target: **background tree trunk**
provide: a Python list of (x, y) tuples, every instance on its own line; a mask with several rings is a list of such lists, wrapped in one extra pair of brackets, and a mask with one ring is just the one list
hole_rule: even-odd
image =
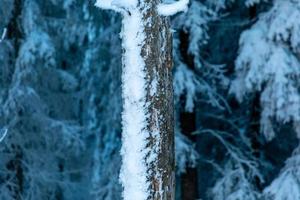
[[(198, 189), (197, 180), (198, 182), (197, 168), (195, 167), (190, 167), (186, 166), (186, 172), (181, 175), (181, 199), (184, 200), (193, 200), (198, 199), (198, 192), (197, 187)], [(186, 112), (182, 112), (180, 115), (180, 120), (182, 133), (190, 139), (191, 141), (196, 142), (196, 135), (192, 135), (193, 132), (196, 131), (196, 115), (195, 111), (191, 113)]]

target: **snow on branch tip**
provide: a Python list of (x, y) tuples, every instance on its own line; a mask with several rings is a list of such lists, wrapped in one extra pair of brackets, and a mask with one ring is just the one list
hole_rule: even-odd
[(5, 39), (7, 32), (7, 28), (4, 28), (3, 32), (0, 38), (0, 43)]
[(95, 6), (103, 9), (108, 9), (113, 10), (117, 12), (119, 12), (123, 10), (128, 10), (128, 9), (136, 6), (137, 4), (137, 0), (97, 0), (95, 4)]
[[(138, 4), (138, 0), (97, 0), (95, 4), (95, 6), (96, 6), (103, 9), (108, 9), (113, 10), (117, 12), (121, 12), (123, 10), (130, 10), (130, 8), (135, 8)], [(175, 14), (179, 12), (183, 12), (187, 11), (189, 2), (189, 0), (179, 0), (179, 1), (171, 3), (163, 3), (159, 4), (157, 9), (159, 14), (163, 16), (170, 16)]]
[(8, 129), (6, 128), (2, 128), (4, 129), (0, 129), (0, 142), (2, 142), (6, 136), (8, 131)]
[(188, 8), (189, 0), (180, 0), (178, 1), (173, 3), (167, 4), (159, 4), (157, 9), (159, 14), (165, 16), (170, 16), (175, 14), (179, 12), (186, 12)]

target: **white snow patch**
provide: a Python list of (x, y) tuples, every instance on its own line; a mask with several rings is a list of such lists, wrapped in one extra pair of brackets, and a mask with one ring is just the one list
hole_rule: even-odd
[(152, 81), (151, 83), (150, 94), (152, 96), (153, 96), (157, 93), (158, 81), (156, 76), (155, 76)]
[(121, 35), (122, 36), (124, 52), (123, 61), (124, 66), (122, 80), (124, 105), (123, 106), (122, 120), (123, 130), (123, 143), (121, 151), (122, 157), (122, 165), (120, 175), (120, 179), (124, 189), (123, 194), (124, 200), (130, 200), (135, 199), (142, 200), (146, 200), (149, 194), (148, 187), (149, 189), (150, 184), (147, 178), (147, 166), (145, 161), (147, 152), (146, 143), (146, 139), (150, 136), (147, 130), (146, 117), (146, 89), (145, 87), (146, 83), (145, 79), (146, 75), (144, 71), (145, 65), (144, 61), (141, 55), (142, 48), (145, 38), (142, 19), (143, 17), (139, 10), (137, 9), (131, 9), (131, 15), (124, 14), (123, 19), (123, 29)]
[(173, 3), (167, 4), (159, 4), (157, 9), (159, 14), (165, 16), (170, 16), (182, 11), (186, 12), (188, 8), (189, 0), (180, 0), (178, 1)]
[(97, 0), (95, 4), (95, 6), (103, 9), (111, 9), (112, 7), (112, 0)]
[(282, 200), (299, 200), (300, 198), (299, 176), (300, 174), (300, 146), (298, 146), (293, 153), (293, 155), (288, 159), (287, 160), (284, 167), (278, 177), (274, 179), (272, 183), (267, 187), (264, 189), (263, 194), (263, 199)]
[(97, 0), (95, 4), (95, 6), (96, 6), (103, 9), (111, 9), (117, 11), (117, 12), (121, 10), (122, 9), (127, 9), (136, 7), (138, 2), (137, 0)]

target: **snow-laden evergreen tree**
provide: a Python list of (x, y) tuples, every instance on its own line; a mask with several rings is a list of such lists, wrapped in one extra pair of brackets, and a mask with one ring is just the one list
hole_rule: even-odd
[[(256, 92), (259, 93), (261, 110), (260, 123), (261, 131), (269, 141), (276, 137), (276, 128), (283, 124), (290, 125), (299, 138), (300, 110), (299, 75), (300, 71), (299, 52), (300, 42), (299, 38), (300, 23), (299, 19), (300, 15), (300, 5), (299, 1), (288, 0), (286, 1), (274, 0), (270, 10), (260, 15), (257, 22), (248, 30), (243, 33), (240, 39), (240, 48), (238, 57), (236, 61), (236, 77), (231, 86), (231, 90), (237, 97), (241, 101), (245, 99), (245, 95)], [(297, 180), (298, 154), (297, 148), (290, 159), (288, 159), (285, 166), (279, 175), (263, 192), (263, 199), (299, 199), (299, 184)]]
[[(252, 176), (256, 174), (250, 174), (246, 172), (243, 166), (240, 165), (244, 163), (232, 163), (232, 161), (230, 161), (226, 164), (224, 172), (223, 170), (222, 173), (222, 178), (218, 180), (212, 189), (211, 193), (214, 200), (224, 200), (222, 199), (231, 200), (255, 200), (259, 198), (259, 192), (255, 189), (253, 185), (249, 180), (249, 175)], [(248, 164), (252, 164), (250, 163), (245, 163)]]
[(119, 182), (119, 174), (121, 162), (120, 149), (121, 143), (120, 139), (121, 127), (121, 110), (122, 106), (121, 99), (121, 45), (118, 33), (120, 30), (120, 17), (115, 14), (109, 13), (102, 13), (96, 16), (93, 20), (105, 22), (105, 24), (100, 24), (100, 27), (95, 26), (95, 24), (91, 24), (93, 30), (100, 28), (97, 34), (93, 37), (85, 54), (83, 67), (80, 72), (84, 78), (83, 84), (87, 85), (86, 97), (88, 102), (86, 106), (87, 111), (84, 118), (86, 122), (88, 130), (93, 133), (96, 143), (93, 151), (93, 187), (92, 192), (95, 199), (100, 200), (121, 199), (121, 186)]
[(274, 121), (282, 123), (292, 122), (296, 132), (299, 134), (300, 106), (299, 82), (298, 79), (300, 71), (299, 54), (299, 31), (300, 23), (298, 19), (300, 14), (299, 5), (299, 1), (284, 1), (276, 0), (271, 10), (260, 16), (258, 21), (248, 30), (243, 33), (240, 39), (240, 49), (238, 57), (236, 61), (236, 79), (232, 82), (231, 92), (235, 93), (238, 99), (242, 101), (246, 94), (257, 91), (261, 93), (260, 99), (262, 110), (260, 123), (261, 125), (261, 130), (269, 140), (275, 137), (275, 133), (272, 125)]
[[(224, 76), (227, 66), (222, 65), (210, 64), (202, 57), (199, 51), (204, 49), (200, 47), (205, 45), (208, 42), (212, 42), (207, 31), (205, 37), (201, 37), (198, 49), (198, 53), (195, 49), (191, 51), (196, 55), (191, 58), (198, 58), (198, 63), (192, 65), (188, 62), (190, 66), (196, 67), (189, 71), (197, 75), (198, 79), (206, 81), (198, 85), (198, 96), (195, 96), (196, 101), (203, 101), (204, 96), (207, 104), (198, 104), (197, 106), (202, 105), (204, 108), (199, 107), (198, 115), (203, 115), (201, 119), (205, 123), (212, 123), (209, 125), (206, 124), (202, 125), (199, 119), (198, 133), (208, 133), (200, 138), (208, 138), (212, 137), (216, 148), (220, 148), (219, 155), (207, 161), (207, 155), (200, 155), (200, 162), (206, 162), (215, 168), (214, 179), (214, 184), (208, 195), (202, 194), (203, 197), (221, 200), (222, 199), (257, 199), (260, 195), (257, 182), (264, 182), (262, 173), (259, 170), (259, 161), (252, 153), (252, 145), (244, 129), (243, 122), (238, 122), (244, 118), (237, 119), (238, 113), (234, 116), (226, 101), (227, 101), (224, 90), (228, 84), (228, 79)], [(221, 22), (222, 14), (226, 12), (226, 8), (231, 6), (235, 1), (210, 1), (205, 11), (203, 6), (199, 7), (207, 13), (200, 18), (205, 21), (201, 24), (208, 30), (209, 24), (214, 21)], [(258, 2), (237, 2), (235, 6), (244, 4), (251, 6)], [(196, 19), (201, 16), (200, 12), (195, 12), (199, 14), (193, 15)], [(207, 109), (209, 103), (214, 109)], [(191, 78), (182, 83), (189, 83)], [(210, 129), (205, 129), (206, 126), (211, 127)], [(201, 22), (201, 20), (194, 20), (197, 22)], [(204, 86), (209, 86), (205, 89), (203, 89)], [(245, 123), (250, 123), (246, 119)], [(188, 86), (187, 88), (196, 88)], [(194, 59), (192, 63), (196, 63)], [(200, 69), (197, 70), (197, 65)], [(216, 126), (212, 124), (217, 123)], [(197, 33), (203, 33), (199, 31)], [(217, 44), (221, 46), (223, 44)], [(197, 38), (193, 36), (192, 38)], [(229, 112), (230, 114), (225, 114)]]
[[(225, 109), (226, 105), (226, 102), (216, 87), (220, 86), (225, 88), (228, 84), (228, 80), (224, 75), (223, 65), (214, 65), (207, 62), (201, 56), (201, 47), (206, 44), (209, 38), (208, 31), (208, 24), (218, 19), (219, 10), (224, 7), (225, 2), (213, 1), (205, 3), (195, 0), (191, 0), (189, 8), (186, 12), (176, 16), (173, 20), (173, 28), (175, 29), (174, 38), (174, 45), (173, 49), (175, 69), (174, 70), (174, 81), (173, 79), (174, 88), (176, 111), (176, 140), (175, 144), (176, 148), (177, 165), (179, 172), (184, 172), (185, 166), (195, 166), (198, 155), (193, 149), (193, 145), (189, 139), (182, 135), (179, 116), (181, 112), (193, 112), (195, 109), (195, 102), (203, 101), (217, 109)], [(183, 37), (187, 37), (185, 41), (181, 41)], [(182, 98), (185, 101), (182, 103)]]
[[(6, 90), (3, 96), (3, 105), (1, 109), (2, 124), (8, 128), (8, 135), (1, 147), (1, 153), (2, 157), (6, 155), (6, 159), (1, 159), (2, 175), (3, 180), (1, 187), (5, 192), (1, 192), (2, 198), (7, 199), (32, 199), (36, 198), (41, 199), (55, 199), (68, 193), (72, 187), (76, 187), (76, 183), (72, 183), (69, 170), (80, 170), (74, 165), (69, 168), (65, 163), (70, 161), (73, 155), (80, 152), (84, 145), (81, 140), (81, 129), (78, 123), (72, 120), (72, 112), (67, 114), (67, 109), (73, 109), (71, 106), (62, 108), (58, 106), (53, 109), (53, 104), (59, 103), (51, 101), (52, 98), (61, 98), (60, 91), (71, 92), (75, 90), (78, 84), (77, 79), (70, 74), (56, 68), (56, 53), (53, 41), (45, 31), (40, 22), (42, 18), (40, 7), (36, 1), (15, 1), (13, 10), (15, 15), (8, 24), (8, 35), (5, 43), (11, 43), (13, 51), (6, 59), (11, 59), (7, 69), (2, 66), (3, 77), (10, 86), (2, 89)], [(65, 119), (61, 120), (57, 119), (59, 112), (65, 114)], [(45, 92), (44, 88), (52, 88)], [(64, 158), (61, 157), (64, 152), (66, 154)], [(11, 73), (5, 73), (8, 69)], [(65, 176), (66, 180), (60, 180)], [(43, 79), (48, 76), (52, 78)]]
[[(203, 48), (210, 40), (209, 29), (209, 25), (221, 19), (223, 12), (233, 1), (209, 1), (205, 2), (195, 1), (191, 1), (190, 9), (185, 13), (175, 18), (174, 22), (176, 29), (174, 46), (175, 70), (174, 84), (177, 110), (177, 138), (181, 139), (184, 138), (190, 146), (189, 151), (180, 147), (187, 147), (187, 145), (181, 145), (181, 140), (176, 140), (177, 153), (181, 156), (176, 156), (179, 173), (185, 173), (187, 167), (197, 168), (206, 164), (213, 168), (214, 174), (212, 179), (215, 183), (211, 191), (206, 194), (200, 194), (202, 198), (225, 199), (229, 198), (234, 199), (253, 199), (258, 198), (259, 194), (253, 180), (257, 178), (262, 181), (262, 177), (258, 169), (258, 165), (257, 161), (251, 154), (251, 148), (248, 139), (243, 131), (239, 129), (239, 123), (236, 122), (235, 116), (226, 115), (226, 113), (231, 111), (227, 102), (225, 92), (230, 80), (225, 76), (226, 66), (222, 64), (213, 64), (208, 62), (202, 55)], [(194, 145), (184, 136), (182, 138), (180, 120), (180, 112), (196, 112), (199, 117), (197, 123), (195, 133), (200, 133), (201, 140), (206, 138), (217, 146), (216, 149), (221, 148), (220, 153), (224, 158), (220, 159), (220, 155), (200, 155), (194, 149)], [(221, 130), (222, 124), (228, 124), (227, 130)], [(198, 171), (200, 177), (205, 177), (204, 172)], [(211, 183), (204, 184), (204, 187), (211, 186)], [(182, 179), (178, 179), (178, 185)], [(188, 188), (186, 192), (190, 192)], [(237, 177), (240, 178), (237, 182)]]
[(213, 165), (221, 176), (216, 181), (213, 187), (210, 192), (210, 196), (215, 200), (229, 199), (230, 200), (255, 200), (260, 197), (260, 193), (257, 187), (254, 183), (256, 179), (263, 182), (263, 176), (258, 167), (258, 161), (251, 153), (250, 146), (244, 141), (240, 138), (233, 138), (234, 134), (238, 134), (237, 132), (233, 132), (233, 135), (228, 136), (236, 142), (230, 142), (226, 136), (228, 133), (219, 132), (212, 130), (211, 134), (215, 136), (224, 147), (224, 149), (227, 153), (224, 166), (219, 165), (217, 161), (212, 161), (212, 167)]
[[(185, 103), (183, 109), (191, 113), (195, 107), (194, 103), (197, 99), (197, 94), (199, 93), (203, 94), (205, 100), (210, 104), (223, 109), (224, 106), (223, 98), (219, 95), (215, 84), (214, 86), (214, 81), (218, 80), (221, 85), (225, 86), (228, 82), (227, 78), (224, 75), (223, 65), (215, 65), (207, 63), (201, 56), (200, 51), (201, 47), (206, 44), (209, 37), (208, 32), (208, 24), (218, 18), (218, 7), (204, 4), (199, 1), (193, 0), (188, 11), (174, 19), (174, 25), (177, 30), (175, 36), (174, 54), (175, 62), (174, 83), (176, 98), (176, 102), (179, 102), (182, 95), (185, 95)], [(180, 34), (187, 34), (187, 45), (186, 52), (182, 52), (182, 46), (183, 41), (180, 41)]]
[(263, 194), (263, 199), (270, 200), (283, 200), (281, 199), (290, 200), (296, 200), (300, 198), (299, 181), (299, 177), (300, 173), (299, 169), (300, 165), (300, 160), (299, 155), (300, 157), (299, 147), (297, 147), (290, 158), (288, 159), (287, 160), (284, 167), (281, 171), (279, 175), (269, 186), (264, 189)]
[[(0, 46), (1, 72), (1, 116), (1, 130), (8, 130), (1, 147), (1, 199), (120, 199), (120, 194), (118, 180), (119, 152), (119, 145), (118, 141), (120, 108), (120, 96), (118, 92), (120, 79), (118, 73), (120, 48), (116, 48), (119, 39), (111, 40), (110, 33), (114, 28), (103, 30), (102, 26), (113, 25), (115, 21), (106, 15), (99, 15), (92, 2), (66, 1), (53, 0), (53, 1), (18, 0), (14, 1), (1, 1), (0, 11), (1, 19), (0, 26), (2, 32), (6, 28), (7, 32)], [(111, 173), (102, 170), (111, 168)], [(100, 16), (101, 20), (95, 19), (95, 15)]]

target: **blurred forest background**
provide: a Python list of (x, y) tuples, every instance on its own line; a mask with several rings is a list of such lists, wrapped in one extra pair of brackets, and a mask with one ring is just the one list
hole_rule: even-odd
[[(174, 66), (174, 81), (176, 116), (176, 198), (184, 200), (200, 199), (205, 200), (300, 200), (300, 149), (297, 144), (300, 133), (300, 0), (191, 0), (189, 10), (172, 17)], [(84, 0), (0, 0), (0, 35), (4, 32), (0, 45), (0, 132), (9, 131), (0, 145), (0, 200), (121, 200), (121, 188), (118, 177), (121, 160), (119, 153), (121, 129), (121, 69), (120, 16), (110, 11), (103, 11), (94, 7), (94, 1)]]

